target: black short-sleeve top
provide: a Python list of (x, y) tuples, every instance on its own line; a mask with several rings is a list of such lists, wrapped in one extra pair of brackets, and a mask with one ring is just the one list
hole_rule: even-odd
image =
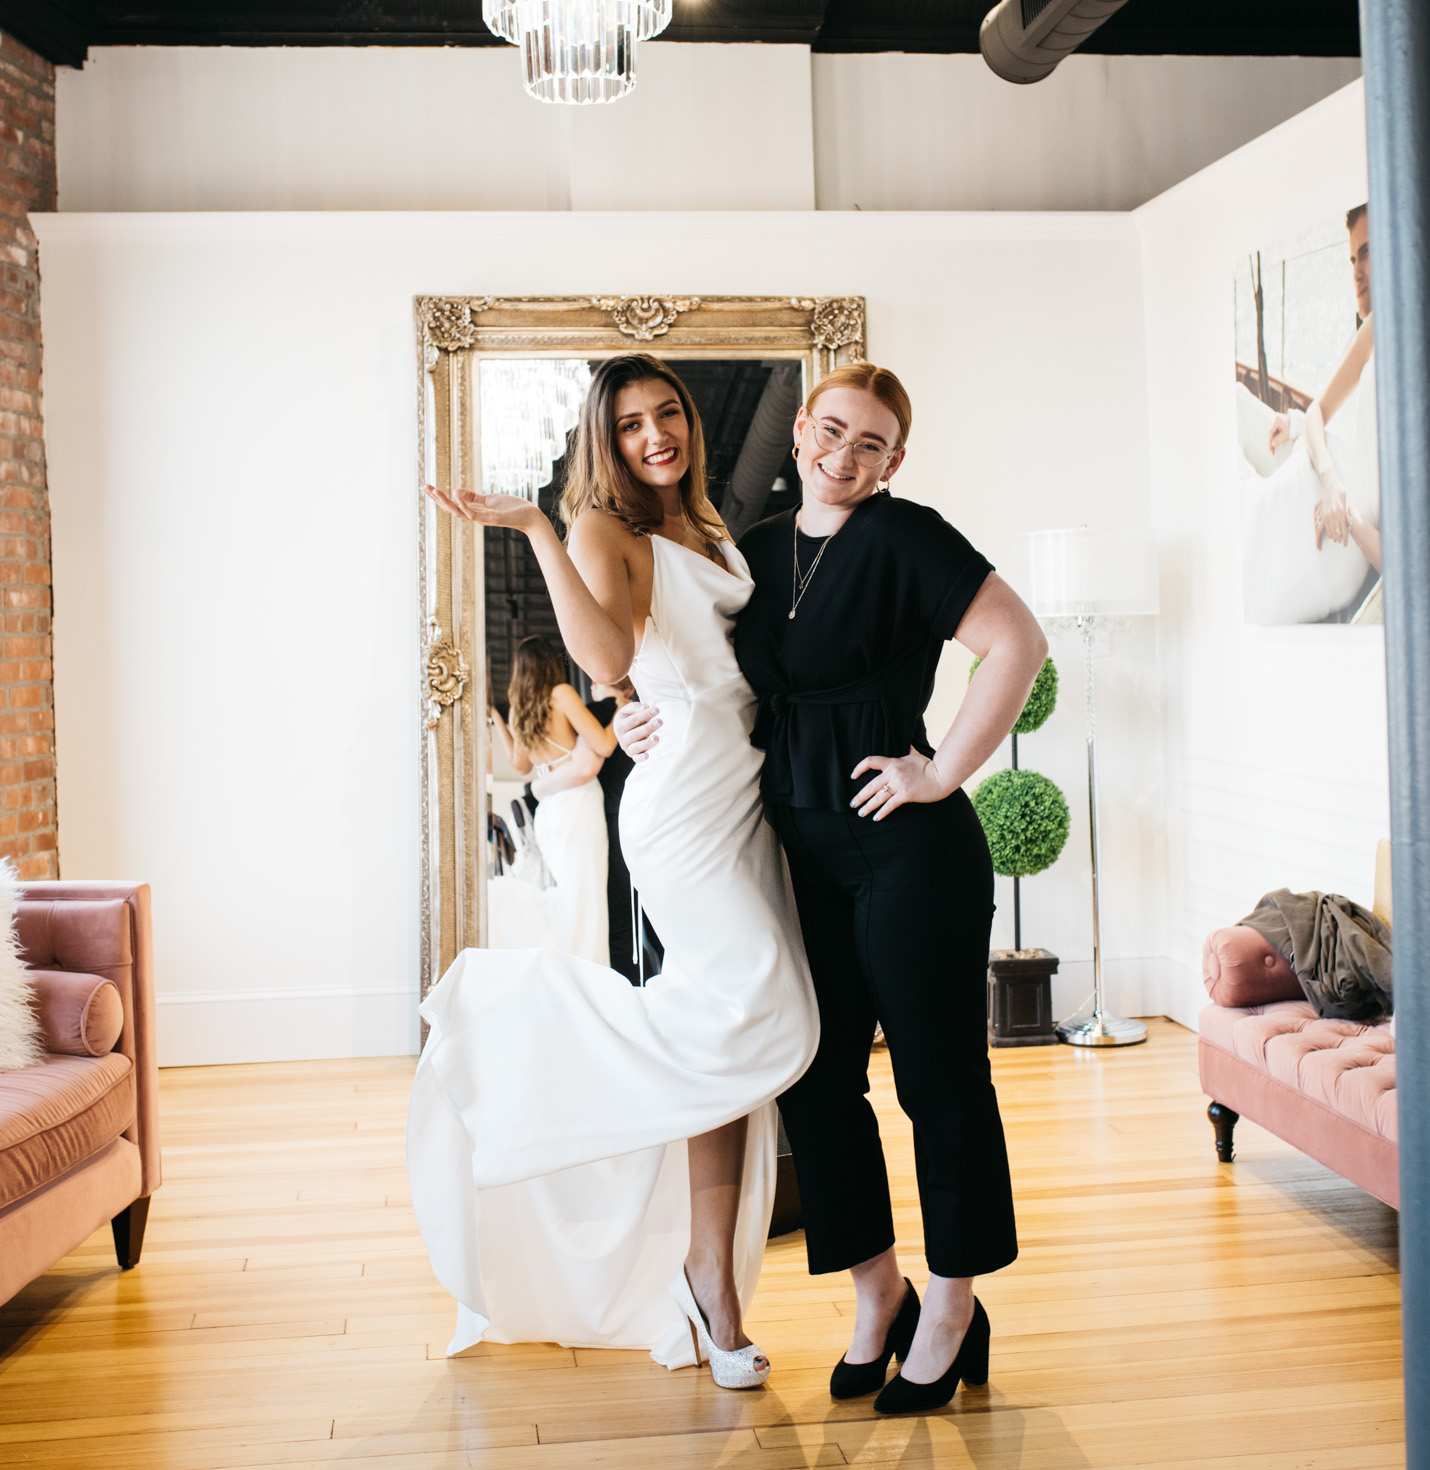
[[(853, 781), (849, 774), (866, 755), (906, 755), (911, 747), (932, 755), (923, 723), (943, 642), (951, 638), (993, 567), (990, 562), (932, 508), (879, 492), (860, 504), (825, 546), (818, 567), (809, 575), (822, 540), (796, 531), (794, 510), (758, 523), (738, 542), (755, 582), (755, 591), (735, 622), (734, 648), (741, 670), (760, 701), (752, 742), (765, 751), (762, 787), (766, 800), (798, 807), (843, 808), (867, 778)], [(804, 589), (792, 620), (796, 546)]]

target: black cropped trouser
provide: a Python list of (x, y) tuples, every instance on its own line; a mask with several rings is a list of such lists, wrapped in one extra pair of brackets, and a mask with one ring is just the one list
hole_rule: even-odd
[(1011, 1263), (1017, 1252), (1011, 1185), (1004, 1136), (987, 1052), (986, 979), (993, 901), (993, 874), (982, 829), (962, 790), (936, 804), (906, 804), (879, 823), (852, 812), (769, 805), (769, 814), (786, 850), (819, 1008), (822, 1035), (813, 1064), (779, 1100), (799, 1183), (811, 1273), (842, 1271), (880, 1254), (895, 1242), (888, 1181), (876, 1117), (869, 1101), (868, 1058), (877, 1021), (885, 1031), (899, 1102), (912, 1123), (926, 1257), (931, 1272), (948, 1277), (978, 1276)]

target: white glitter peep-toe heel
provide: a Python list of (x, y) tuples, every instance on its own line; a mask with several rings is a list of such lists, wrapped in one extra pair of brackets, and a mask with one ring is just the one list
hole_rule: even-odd
[[(689, 1324), (698, 1366), (703, 1361), (708, 1361), (713, 1379), (718, 1386), (728, 1389), (745, 1389), (757, 1387), (764, 1383), (770, 1372), (768, 1357), (754, 1344), (735, 1350), (724, 1350), (716, 1345), (710, 1335), (707, 1322), (693, 1295), (683, 1264), (670, 1287), (671, 1295), (684, 1314)], [(765, 1358), (764, 1367), (756, 1366), (756, 1358)]]

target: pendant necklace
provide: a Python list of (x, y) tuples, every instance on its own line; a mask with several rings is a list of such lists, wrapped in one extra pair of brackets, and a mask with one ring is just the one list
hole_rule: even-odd
[(799, 565), (799, 518), (796, 514), (794, 525), (792, 589), (792, 602), (788, 617), (789, 621), (795, 618), (798, 606), (815, 574), (829, 542), (835, 533), (832, 532), (821, 540), (818, 552), (808, 572), (801, 576)]

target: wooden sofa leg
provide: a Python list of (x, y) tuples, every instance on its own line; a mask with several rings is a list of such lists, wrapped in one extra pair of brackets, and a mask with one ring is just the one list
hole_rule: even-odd
[(150, 1203), (150, 1197), (143, 1197), (136, 1200), (111, 1221), (113, 1235), (118, 1263), (121, 1268), (127, 1270), (137, 1265), (140, 1259)]
[(1238, 1113), (1214, 1100), (1207, 1109), (1207, 1115), (1215, 1131), (1217, 1157), (1221, 1163), (1231, 1163), (1234, 1157), (1233, 1130), (1240, 1117)]

